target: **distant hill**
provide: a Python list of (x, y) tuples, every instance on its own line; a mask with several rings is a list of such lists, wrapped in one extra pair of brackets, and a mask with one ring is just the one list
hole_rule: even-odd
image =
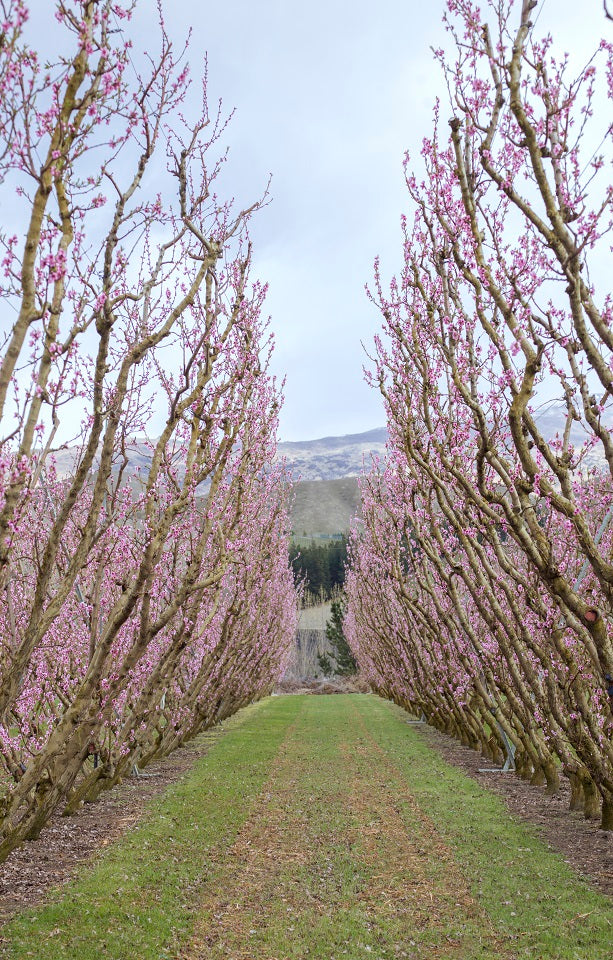
[(364, 467), (368, 468), (373, 455), (383, 457), (385, 453), (385, 444), (387, 437), (387, 430), (383, 427), (363, 433), (336, 437), (327, 437), (308, 441), (290, 442), (282, 442), (278, 444), (278, 457), (284, 459), (295, 481), (335, 480), (360, 475)]
[[(369, 467), (372, 455), (385, 456), (386, 428), (378, 428), (367, 432), (337, 437), (327, 437), (313, 440), (294, 442), (279, 442), (277, 449), (277, 458), (285, 461), (294, 481), (334, 480), (362, 474), (363, 466)], [(137, 438), (130, 443), (127, 450), (132, 470), (139, 469), (146, 477), (151, 459), (150, 446), (141, 438)], [(67, 476), (73, 472), (78, 461), (79, 448), (74, 445), (57, 450), (53, 454), (59, 476)]]
[[(293, 517), (293, 528), (297, 535), (316, 533), (333, 533), (347, 530), (351, 516), (355, 514), (359, 500), (355, 478), (370, 467), (373, 457), (384, 459), (387, 431), (384, 426), (362, 433), (294, 442), (279, 442), (276, 457), (284, 460), (297, 488)], [(564, 431), (566, 407), (561, 401), (549, 401), (535, 411), (535, 418), (545, 437), (550, 439)], [(132, 470), (138, 469), (146, 477), (150, 461), (150, 447), (141, 437), (131, 442), (128, 453)], [(54, 454), (59, 475), (66, 476), (73, 472), (78, 458), (78, 447), (69, 447), (58, 450)], [(601, 447), (595, 446), (584, 459), (583, 466), (605, 466)], [(585, 442), (586, 433), (580, 424), (572, 423), (571, 440), (578, 448)], [(613, 405), (601, 417), (610, 429), (613, 425)]]
[[(292, 531), (296, 537), (347, 532), (352, 518), (359, 514), (360, 502), (357, 478), (369, 465), (372, 455), (384, 458), (387, 432), (384, 427), (363, 433), (292, 443), (279, 443), (278, 456), (284, 457), (294, 477), (294, 503), (292, 513)], [(565, 429), (566, 406), (561, 401), (550, 401), (536, 411), (536, 420), (545, 437), (550, 440)], [(584, 466), (605, 466), (601, 448), (596, 447), (585, 457)], [(579, 449), (586, 440), (585, 429), (579, 424), (572, 423), (571, 440)], [(613, 426), (613, 411), (610, 407), (602, 416), (609, 427)]]
[(329, 535), (339, 533), (348, 532), (351, 520), (359, 513), (360, 501), (357, 477), (344, 477), (339, 479), (298, 481), (294, 486), (292, 512), (292, 532), (297, 538), (317, 534)]
[(360, 499), (357, 478), (364, 470), (369, 468), (373, 456), (384, 458), (387, 430), (382, 427), (364, 433), (296, 442), (283, 442), (278, 445), (278, 457), (285, 461), (294, 479), (292, 518), (292, 532), (297, 538), (319, 534), (328, 535), (348, 532), (351, 521), (360, 511)]
[[(550, 401), (535, 412), (535, 419), (540, 430), (546, 439), (551, 440), (557, 435), (562, 437), (566, 422), (566, 405), (560, 401)], [(606, 462), (602, 446), (598, 443), (594, 448), (588, 451), (582, 462), (584, 469), (590, 467), (605, 468)], [(583, 425), (579, 422), (573, 420), (570, 431), (570, 441), (578, 451), (590, 436)], [(609, 405), (601, 415), (600, 420), (610, 431), (613, 427), (613, 407)]]

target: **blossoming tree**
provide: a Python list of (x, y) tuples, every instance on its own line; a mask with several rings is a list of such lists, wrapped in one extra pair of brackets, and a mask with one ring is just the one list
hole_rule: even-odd
[[(613, 448), (608, 418), (613, 392), (612, 300), (599, 275), (602, 252), (608, 253), (613, 187), (609, 181), (611, 125), (605, 111), (595, 108), (598, 97), (611, 104), (613, 47), (603, 40), (587, 65), (572, 77), (568, 59), (555, 53), (550, 37), (538, 38), (531, 22), (534, 0), (510, 4), (486, 3), (483, 11), (464, 0), (448, 0), (446, 22), (455, 45), (455, 57), (437, 51), (452, 98), (448, 135), (443, 134), (438, 104), (433, 136), (423, 142), (424, 179), (420, 181), (407, 160), (407, 187), (415, 214), (404, 220), (404, 268), (386, 291), (377, 271), (374, 296), (383, 314), (386, 337), (378, 341), (375, 379), (385, 398), (390, 432), (389, 463), (382, 476), (369, 482), (364, 536), (355, 539), (348, 622), (356, 649), (380, 687), (473, 744), (497, 753), (511, 743), (521, 772), (556, 789), (558, 762), (573, 784), (573, 800), (593, 816), (601, 807), (602, 826), (613, 829), (613, 769), (611, 700), (607, 691), (613, 675), (611, 530)], [(539, 413), (553, 397), (565, 414), (562, 429), (553, 437), (541, 428)]]
[[(48, 66), (28, 44), (28, 7), (22, 0), (2, 0), (0, 29), (0, 182), (14, 213), (15, 228), (4, 228), (1, 291), (5, 307), (0, 373), (0, 593), (0, 759), (5, 775), (0, 828), (0, 856), (39, 831), (60, 802), (70, 811), (143, 764), (271, 688), (292, 634), (296, 604), (287, 558), (287, 484), (279, 468), (273, 466), (280, 393), (268, 371), (272, 343), (261, 315), (266, 288), (250, 279), (249, 219), (267, 197), (242, 211), (219, 198), (217, 181), (225, 158), (220, 141), (226, 123), (220, 111), (210, 114), (203, 82), (200, 115), (190, 120), (185, 50), (176, 53), (160, 21), (160, 54), (133, 51), (127, 32), (133, 5), (109, 0), (59, 0), (54, 9), (64, 55)], [(71, 437), (75, 461), (62, 469), (53, 447)], [(140, 472), (131, 465), (137, 451), (144, 455)]]

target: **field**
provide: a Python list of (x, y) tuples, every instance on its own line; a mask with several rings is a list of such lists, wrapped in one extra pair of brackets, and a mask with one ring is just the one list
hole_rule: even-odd
[(260, 702), (231, 720), (208, 752), (179, 783), (152, 803), (142, 824), (109, 848), (45, 906), (16, 917), (2, 928), (0, 956), (12, 958), (144, 960), (218, 958), (233, 960), (293, 960), (297, 958), (412, 958), (416, 960), (458, 960), (534, 958), (550, 960), (609, 960), (613, 911), (612, 901), (591, 889), (526, 826), (510, 818), (500, 800), (439, 758), (398, 708), (373, 696), (348, 695), (327, 697), (277, 697)]

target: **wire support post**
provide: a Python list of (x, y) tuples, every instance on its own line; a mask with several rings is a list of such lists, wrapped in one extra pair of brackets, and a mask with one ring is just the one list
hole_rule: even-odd
[(427, 724), (427, 720), (422, 710), (421, 714), (420, 719), (414, 720), (410, 720), (404, 721), (409, 725), (420, 725)]
[(499, 721), (496, 721), (497, 728), (505, 747), (505, 759), (503, 767), (489, 768), (482, 768), (478, 769), (478, 773), (500, 773), (515, 772), (515, 757), (516, 749), (515, 745), (509, 738)]

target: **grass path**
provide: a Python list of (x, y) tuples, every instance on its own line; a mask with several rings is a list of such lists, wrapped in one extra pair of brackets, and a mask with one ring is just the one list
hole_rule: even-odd
[(422, 742), (401, 711), (376, 697), (354, 696), (273, 698), (243, 712), (185, 780), (154, 803), (144, 825), (105, 853), (99, 862), (46, 907), (16, 919), (1, 930), (0, 956), (128, 960), (271, 960), (363, 958), (429, 960), (517, 960), (610, 960), (613, 935), (613, 904), (578, 880), (560, 858), (546, 849), (526, 826), (509, 819), (502, 802), (441, 760)]

